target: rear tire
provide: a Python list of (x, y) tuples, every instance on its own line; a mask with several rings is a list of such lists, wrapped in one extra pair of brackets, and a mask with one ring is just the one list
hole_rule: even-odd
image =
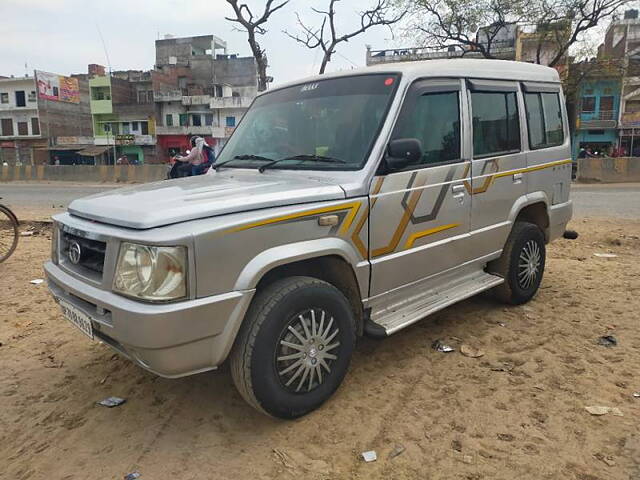
[(347, 371), (356, 340), (355, 319), (349, 303), (343, 294), (332, 285), (317, 279), (306, 277), (291, 277), (274, 282), (259, 293), (252, 303), (237, 338), (230, 356), (230, 365), (233, 380), (242, 397), (255, 408), (271, 416), (287, 419), (299, 417), (308, 413), (322, 405), (338, 388)]
[(537, 292), (543, 277), (546, 257), (545, 242), (544, 234), (537, 225), (527, 222), (517, 222), (514, 225), (505, 245), (501, 257), (488, 265), (488, 271), (504, 278), (505, 282), (492, 290), (497, 299), (507, 304), (518, 305), (528, 302)]

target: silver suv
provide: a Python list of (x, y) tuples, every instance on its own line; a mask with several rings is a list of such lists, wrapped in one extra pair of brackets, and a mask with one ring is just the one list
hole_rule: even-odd
[(559, 77), (554, 69), (524, 63), (458, 59), (382, 66), (327, 75), (277, 87), (257, 97), (221, 153), (214, 169), (208, 175), (125, 188), (73, 201), (67, 213), (56, 216), (52, 258), (45, 266), (50, 289), (68, 319), (87, 335), (106, 344), (144, 368), (164, 377), (179, 377), (218, 368), (228, 357), (236, 387), (251, 405), (272, 417), (295, 418), (316, 409), (333, 394), (345, 376), (357, 338), (364, 334), (384, 337), (456, 302), (491, 288), (504, 303), (521, 304), (533, 298), (543, 278), (546, 244), (562, 233), (573, 212), (569, 192), (571, 173), (569, 134)]

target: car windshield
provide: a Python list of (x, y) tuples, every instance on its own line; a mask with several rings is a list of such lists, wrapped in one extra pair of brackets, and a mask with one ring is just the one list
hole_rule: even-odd
[(362, 168), (381, 126), (398, 83), (398, 75), (369, 74), (365, 75), (322, 80), (277, 90), (258, 97), (246, 114), (218, 158), (217, 165), (225, 163), (225, 167), (259, 168), (269, 161), (274, 161), (269, 169), (354, 170)]

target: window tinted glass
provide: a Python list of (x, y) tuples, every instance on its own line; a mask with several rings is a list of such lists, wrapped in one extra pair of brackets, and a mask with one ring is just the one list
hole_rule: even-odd
[(528, 124), (530, 148), (538, 148), (546, 143), (545, 136), (544, 118), (543, 115), (540, 94), (536, 93), (527, 93), (525, 96), (525, 102)]
[(525, 96), (525, 102), (528, 124), (530, 148), (534, 149), (547, 147), (562, 144), (564, 137), (561, 110), (559, 96), (557, 93), (527, 93)]
[(516, 92), (472, 92), (473, 141), (474, 147), (474, 156), (484, 156), (512, 151), (518, 151), (520, 147), (520, 136), (519, 121), (516, 103)]
[(546, 136), (548, 145), (557, 145), (563, 143), (563, 131), (561, 111), (559, 97), (557, 93), (542, 93), (541, 95), (544, 112)]
[(458, 92), (446, 92), (420, 95), (415, 101), (414, 108), (401, 117), (394, 133), (394, 139), (403, 138), (416, 138), (422, 142), (423, 155), (419, 162), (412, 166), (416, 166), (460, 159), (460, 141), (459, 98)]

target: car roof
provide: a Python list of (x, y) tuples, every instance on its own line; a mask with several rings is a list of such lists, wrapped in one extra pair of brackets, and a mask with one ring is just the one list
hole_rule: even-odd
[(401, 62), (393, 62), (312, 76), (277, 85), (261, 94), (295, 85), (304, 84), (327, 79), (367, 74), (401, 73), (409, 81), (419, 78), (427, 78), (458, 77), (484, 79), (560, 83), (560, 78), (556, 69), (545, 66), (531, 63), (503, 60), (473, 59), (440, 59), (432, 60)]

